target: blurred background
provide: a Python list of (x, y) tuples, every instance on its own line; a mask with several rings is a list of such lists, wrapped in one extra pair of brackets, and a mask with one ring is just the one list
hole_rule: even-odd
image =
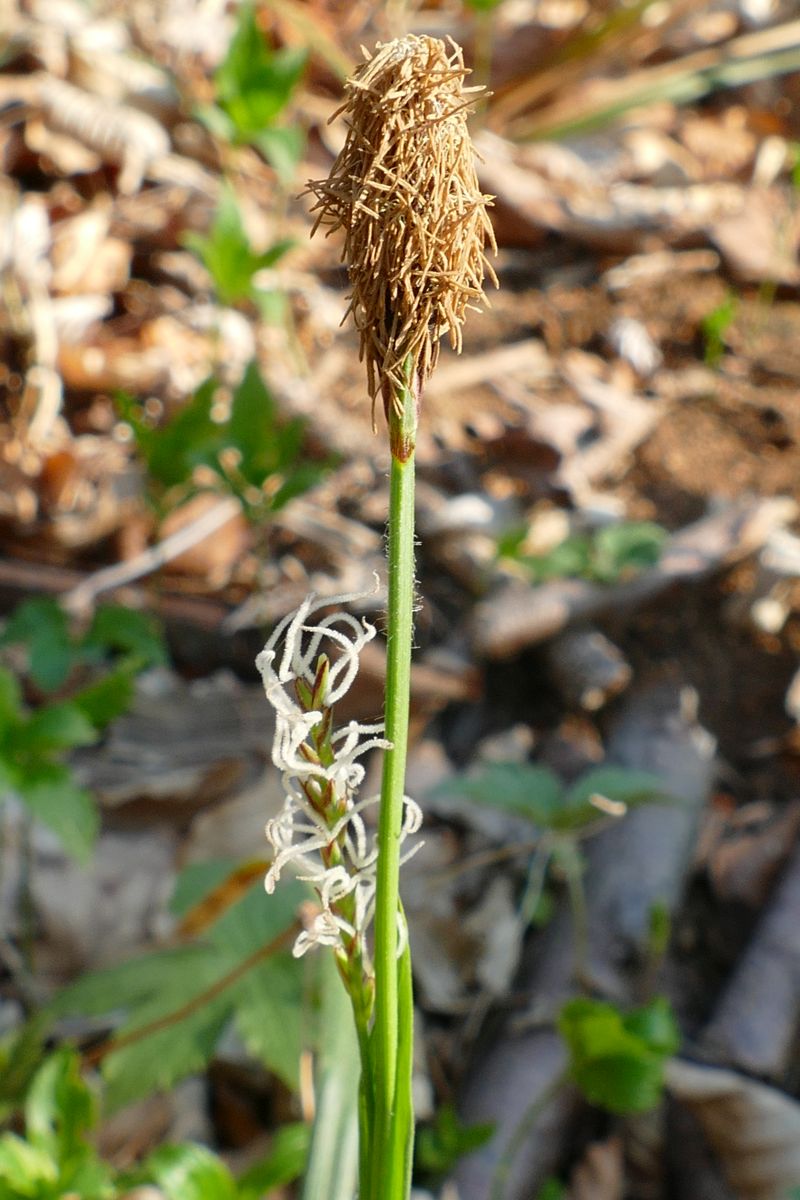
[[(800, 852), (800, 535), (800, 264), (800, 14), (782, 0), (457, 0), (416, 4), (327, 0), (0, 0), (0, 1120), (0, 1197), (213, 1200), (300, 1196), (352, 1200), (351, 1105), (350, 1031), (330, 963), (289, 954), (307, 896), (299, 884), (266, 899), (264, 823), (283, 801), (270, 760), (271, 718), (252, 663), (269, 630), (308, 594), (363, 593), (352, 610), (381, 622), (388, 455), (380, 411), (374, 432), (337, 236), (314, 238), (306, 180), (324, 178), (343, 141), (341, 86), (368, 46), (410, 32), (457, 40), (486, 96), (471, 125), (498, 242), (499, 289), (467, 322), (461, 358), (446, 349), (424, 399), (418, 457), (418, 596), (409, 789), (425, 810), (424, 846), (405, 870), (418, 1008), (416, 1190), (442, 1200), (789, 1200), (800, 1195)], [(378, 637), (337, 720), (380, 715), (385, 653)], [(309, 1136), (315, 1102), (329, 1141)]]

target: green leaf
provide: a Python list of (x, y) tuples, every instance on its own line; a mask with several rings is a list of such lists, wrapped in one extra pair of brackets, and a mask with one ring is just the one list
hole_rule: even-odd
[(630, 807), (655, 800), (667, 799), (663, 779), (651, 773), (639, 770), (613, 766), (599, 766), (584, 773), (567, 791), (567, 808), (577, 815), (584, 812), (593, 819), (597, 819), (598, 809), (590, 803), (590, 798), (597, 795), (612, 801), (622, 803)]
[(80, 707), (71, 702), (52, 704), (37, 710), (15, 733), (15, 751), (21, 756), (33, 755), (38, 756), (54, 751), (89, 745), (97, 741), (97, 733), (94, 727)]
[(653, 566), (658, 562), (668, 535), (664, 528), (652, 522), (621, 522), (605, 526), (598, 530), (594, 538), (592, 558), (592, 576), (601, 582), (613, 583), (628, 574), (633, 574)]
[(486, 1123), (467, 1125), (463, 1124), (452, 1105), (445, 1105), (437, 1111), (433, 1125), (422, 1128), (417, 1135), (415, 1146), (416, 1165), (419, 1169), (437, 1175), (443, 1175), (449, 1173), (461, 1157), (485, 1145), (494, 1135), (495, 1123)]
[(558, 1027), (568, 1046), (570, 1054), (570, 1075), (591, 1103), (616, 1113), (630, 1113), (644, 1111), (657, 1105), (662, 1092), (665, 1060), (679, 1047), (679, 1033), (667, 1001), (659, 998), (643, 1008), (624, 1015), (612, 1005), (586, 998), (577, 998), (567, 1003), (560, 1014)]
[(701, 323), (702, 332), (705, 342), (705, 361), (708, 366), (718, 367), (726, 348), (725, 336), (736, 316), (738, 305), (738, 300), (734, 292), (729, 292), (725, 300), (718, 306), (704, 317)]
[(18, 789), (20, 797), (35, 817), (55, 832), (66, 850), (81, 862), (86, 862), (90, 858), (99, 826), (99, 818), (96, 805), (90, 794), (75, 784), (68, 768), (60, 764), (39, 763), (26, 768), (25, 774), (19, 778)]
[(104, 729), (109, 723), (128, 710), (132, 702), (135, 690), (134, 679), (139, 669), (140, 663), (132, 659), (123, 662), (114, 670), (97, 681), (78, 692), (72, 697), (72, 704), (80, 710), (96, 729)]
[(288, 103), (304, 69), (307, 56), (306, 50), (285, 48), (275, 52), (268, 46), (259, 27), (254, 6), (245, 3), (239, 10), (238, 24), (225, 59), (216, 71), (214, 78), (218, 104), (231, 120), (239, 141), (253, 140), (280, 115)]
[(566, 1189), (563, 1183), (555, 1177), (551, 1177), (546, 1180), (537, 1194), (536, 1200), (564, 1200), (567, 1194)]
[[(297, 906), (308, 894), (303, 885), (289, 883), (268, 900), (257, 884), (210, 928), (207, 943), (163, 951), (84, 978), (57, 997), (48, 1010), (54, 1015), (125, 1013), (127, 1018), (118, 1033), (123, 1037), (158, 1022), (158, 1028), (108, 1054), (103, 1063), (108, 1105), (114, 1109), (161, 1089), (206, 1066), (224, 1030), (235, 1020), (250, 1050), (291, 1086), (296, 1086), (301, 1049), (302, 967), (287, 949), (258, 961), (242, 974), (237, 974), (245, 961), (278, 937), (293, 920)], [(180, 879), (178, 910), (189, 908), (230, 873), (231, 863), (213, 863), (190, 867)]]
[(32, 680), (44, 691), (55, 691), (65, 683), (76, 659), (76, 650), (70, 637), (67, 615), (55, 600), (45, 597), (37, 597), (20, 604), (10, 618), (0, 639), (0, 645), (23, 643), (28, 647), (28, 669)]
[(121, 605), (103, 605), (98, 608), (82, 644), (83, 648), (95, 648), (105, 651), (114, 651), (134, 656), (145, 666), (166, 665), (168, 657), (162, 633), (157, 621), (150, 615)]
[(253, 142), (275, 171), (279, 179), (284, 186), (290, 185), (294, 179), (297, 167), (304, 151), (306, 138), (303, 130), (295, 126), (273, 127), (262, 130), (254, 136)]
[(145, 1173), (165, 1194), (168, 1200), (236, 1200), (237, 1192), (233, 1177), (228, 1169), (219, 1157), (203, 1146), (189, 1143), (183, 1145), (161, 1147), (147, 1158), (144, 1168)]
[(16, 727), (22, 719), (23, 709), (21, 691), (19, 684), (15, 676), (5, 668), (0, 667), (0, 742), (4, 732), (8, 729)]
[(268, 1156), (248, 1169), (238, 1180), (237, 1200), (260, 1200), (266, 1194), (275, 1189), (284, 1187), (302, 1176), (305, 1170), (310, 1145), (311, 1131), (309, 1125), (302, 1121), (280, 1127), (276, 1134)]
[(222, 445), (221, 426), (212, 420), (211, 411), (218, 384), (213, 377), (201, 384), (188, 404), (184, 406), (169, 424), (160, 428), (151, 443), (146, 457), (149, 474), (166, 487), (187, 483), (197, 465), (216, 465), (216, 457)]
[(50, 1155), (13, 1134), (7, 1133), (0, 1137), (0, 1200), (57, 1200), (56, 1186), (58, 1175), (57, 1166)]
[(90, 1153), (86, 1136), (93, 1126), (96, 1116), (94, 1098), (80, 1076), (78, 1058), (74, 1051), (66, 1046), (50, 1056), (37, 1072), (32, 1082), (25, 1104), (26, 1134), (31, 1144), (50, 1154), (60, 1165), (62, 1175), (65, 1169), (73, 1168)]
[(550, 827), (557, 821), (564, 802), (563, 786), (557, 776), (549, 768), (528, 764), (493, 762), (485, 765), (473, 776), (446, 783), (437, 788), (435, 794), (458, 794), (463, 795), (486, 807), (500, 809), (526, 819), (537, 825)]
[(252, 298), (254, 290), (253, 275), (265, 264), (253, 249), (244, 225), (234, 191), (229, 183), (223, 182), (215, 218), (208, 235), (188, 234), (183, 239), (185, 245), (199, 256), (212, 278), (216, 292), (221, 302), (228, 305)]

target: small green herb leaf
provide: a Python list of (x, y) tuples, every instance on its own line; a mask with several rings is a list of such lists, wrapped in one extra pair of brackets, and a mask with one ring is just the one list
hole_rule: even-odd
[(88, 792), (76, 785), (67, 767), (56, 763), (39, 762), (28, 766), (18, 779), (17, 788), (19, 795), (35, 817), (56, 833), (66, 850), (81, 862), (87, 862), (91, 854), (99, 827), (99, 817), (93, 800)]
[(233, 1177), (221, 1159), (203, 1146), (189, 1143), (183, 1145), (162, 1147), (149, 1156), (144, 1166), (144, 1172), (162, 1191), (169, 1200), (236, 1200), (237, 1192)]
[(28, 668), (31, 678), (43, 691), (52, 692), (64, 685), (75, 662), (76, 652), (69, 634), (68, 619), (65, 612), (55, 600), (45, 597), (36, 597), (19, 605), (9, 619), (0, 639), (0, 646), (21, 643), (26, 645), (28, 656)]
[(433, 1125), (421, 1128), (417, 1136), (415, 1150), (417, 1169), (439, 1176), (449, 1173), (461, 1157), (485, 1145), (494, 1134), (494, 1123), (486, 1123), (467, 1125), (462, 1122), (452, 1105), (445, 1105), (437, 1111)]
[(633, 1113), (647, 1110), (657, 1104), (663, 1088), (665, 1062), (678, 1048), (680, 1035), (667, 1001), (661, 998), (628, 1014), (623, 1014), (612, 1005), (586, 998), (578, 998), (566, 1003), (561, 1012), (558, 1025), (570, 1051), (570, 1075), (592, 1104), (617, 1113)]
[(311, 1137), (311, 1127), (302, 1121), (282, 1126), (275, 1135), (269, 1156), (255, 1164), (239, 1177), (237, 1200), (259, 1200), (274, 1189), (284, 1187), (300, 1177), (305, 1171)]
[(493, 762), (485, 765), (473, 776), (460, 778), (456, 781), (443, 784), (435, 790), (440, 794), (456, 793), (465, 796), (486, 807), (500, 809), (544, 827), (550, 827), (556, 822), (563, 805), (563, 787), (557, 776), (547, 768), (530, 764)]

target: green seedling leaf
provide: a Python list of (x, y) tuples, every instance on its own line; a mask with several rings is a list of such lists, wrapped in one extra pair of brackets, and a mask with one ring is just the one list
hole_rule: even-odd
[(196, 1144), (188, 1143), (183, 1145), (162, 1147), (149, 1156), (144, 1166), (144, 1176), (157, 1185), (169, 1200), (237, 1200), (237, 1189), (232, 1175), (221, 1159), (206, 1148)]
[(89, 745), (97, 741), (97, 731), (80, 706), (72, 702), (45, 706), (34, 713), (15, 731), (13, 749), (18, 761), (24, 761), (56, 751)]
[(183, 237), (184, 244), (198, 255), (211, 276), (216, 293), (223, 304), (230, 305), (253, 299), (256, 291), (252, 278), (258, 271), (278, 261), (271, 251), (259, 255), (253, 250), (231, 185), (226, 182), (221, 185), (219, 203), (214, 220), (208, 235), (189, 233)]
[(500, 809), (544, 827), (550, 827), (557, 820), (564, 802), (564, 790), (558, 777), (547, 768), (528, 764), (493, 762), (485, 765), (473, 776), (446, 783), (435, 790), (437, 794), (461, 794), (486, 807)]
[(600, 582), (612, 583), (629, 574), (635, 574), (656, 564), (660, 558), (667, 535), (666, 530), (652, 522), (622, 522), (602, 527), (597, 532), (593, 541), (591, 568), (593, 578)]
[(19, 725), (23, 718), (22, 696), (18, 680), (11, 672), (4, 668), (0, 667), (0, 742), (2, 742), (5, 731), (12, 729)]
[(546, 1180), (537, 1194), (536, 1200), (564, 1200), (567, 1194), (565, 1185), (554, 1176)]
[(19, 605), (9, 619), (0, 639), (0, 645), (23, 644), (27, 647), (28, 659), (28, 671), (33, 682), (45, 692), (55, 691), (64, 685), (76, 661), (76, 649), (70, 637), (67, 614), (54, 599), (43, 597), (36, 597)]
[(658, 562), (668, 535), (665, 529), (651, 522), (621, 522), (603, 527), (591, 534), (573, 534), (544, 554), (533, 555), (523, 552), (528, 529), (515, 527), (498, 540), (498, 558), (510, 559), (525, 568), (532, 580), (539, 583), (561, 578), (582, 578), (595, 582), (608, 584), (652, 566)]
[[(297, 906), (308, 895), (301, 884), (287, 885), (265, 904), (261, 885), (252, 888), (208, 929), (204, 943), (159, 952), (83, 978), (55, 999), (49, 1010), (52, 1015), (122, 1013), (127, 1017), (117, 1032), (120, 1048), (109, 1051), (101, 1066), (107, 1086), (107, 1104), (113, 1109), (174, 1084), (183, 1077), (206, 1067), (224, 1031), (234, 1020), (249, 1050), (291, 1086), (296, 1086), (301, 1045), (302, 969), (289, 950), (258, 956), (292, 923)], [(230, 872), (230, 862), (191, 867), (181, 878), (175, 911), (186, 911)]]
[(452, 1105), (445, 1105), (437, 1111), (433, 1125), (421, 1129), (417, 1135), (415, 1146), (416, 1165), (418, 1169), (438, 1176), (448, 1174), (461, 1157), (485, 1145), (493, 1135), (495, 1127), (493, 1123), (464, 1125)]
[(280, 181), (287, 187), (291, 183), (304, 150), (306, 140), (304, 131), (296, 126), (266, 128), (254, 136), (253, 141), (264, 157), (274, 169)]
[(106, 652), (110, 651), (133, 656), (141, 667), (167, 664), (168, 657), (163, 637), (158, 623), (151, 615), (120, 605), (103, 605), (97, 609), (90, 628), (82, 642), (82, 649), (90, 651)]
[(133, 699), (135, 690), (134, 681), (140, 669), (140, 660), (129, 660), (124, 662), (109, 674), (76, 693), (71, 703), (80, 710), (97, 730), (102, 730), (112, 721), (128, 710)]
[(535, 580), (539, 582), (560, 578), (579, 577), (590, 577), (592, 556), (591, 551), (591, 540), (586, 536), (576, 535), (567, 538), (544, 555), (534, 556), (522, 556), (520, 561), (529, 568)]
[(30, 1143), (49, 1153), (60, 1164), (70, 1164), (85, 1156), (88, 1148), (86, 1136), (94, 1124), (96, 1115), (94, 1099), (80, 1076), (77, 1055), (70, 1048), (62, 1048), (47, 1059), (33, 1079), (25, 1104), (26, 1135)]
[(26, 1140), (5, 1138), (0, 1146), (0, 1197), (4, 1196), (3, 1185), (11, 1174), (23, 1170), (27, 1175), (27, 1183), (8, 1195), (35, 1197), (39, 1200), (62, 1200), (67, 1196), (79, 1196), (83, 1200), (110, 1200), (116, 1193), (111, 1184), (111, 1172), (98, 1158), (88, 1138), (96, 1118), (96, 1107), (92, 1096), (80, 1076), (77, 1054), (69, 1048), (62, 1048), (45, 1061), (32, 1080), (25, 1103)]
[(81, 862), (86, 863), (91, 856), (99, 827), (99, 818), (96, 806), (90, 794), (75, 783), (68, 768), (62, 764), (41, 762), (27, 765), (24, 771), (19, 773), (15, 789), (34, 817), (50, 828), (59, 838), (66, 850)]
[(595, 796), (630, 807), (652, 801), (666, 798), (662, 779), (650, 773), (621, 767), (599, 766), (584, 773), (567, 791), (562, 816), (558, 829), (578, 828), (595, 820), (602, 815), (601, 810), (591, 800)]
[(668, 1004), (662, 997), (643, 1007), (625, 1015), (612, 1005), (586, 998), (577, 998), (567, 1003), (561, 1011), (558, 1027), (567, 1044), (570, 1055), (569, 1073), (591, 1103), (619, 1114), (646, 1111), (658, 1103), (663, 1089), (665, 1061), (678, 1049), (680, 1035)]
[(302, 1121), (281, 1127), (275, 1135), (269, 1155), (246, 1171), (238, 1180), (237, 1200), (259, 1200), (273, 1190), (284, 1187), (300, 1178), (304, 1173), (308, 1157), (311, 1135), (311, 1127)]
[(11, 1133), (5, 1133), (0, 1138), (0, 1200), (58, 1200), (57, 1186), (58, 1174), (56, 1165), (47, 1153)]
[(738, 300), (733, 292), (729, 292), (725, 300), (703, 318), (701, 326), (705, 347), (704, 357), (707, 365), (715, 368), (719, 366), (725, 352), (726, 346), (725, 335), (735, 318), (738, 306)]
[(253, 362), (247, 368), (232, 397), (228, 421), (219, 423), (211, 417), (219, 383), (213, 378), (203, 383), (188, 404), (171, 422), (157, 430), (147, 429), (143, 435), (135, 432), (141, 423), (140, 414), (123, 404), (152, 478), (164, 489), (179, 488), (191, 492), (193, 472), (200, 466), (207, 468), (218, 478), (220, 488), (236, 496), (252, 519), (262, 519), (317, 482), (331, 464), (303, 461), (304, 424), (299, 420), (282, 421), (273, 398), (262, 378), (257, 364)]
[(225, 58), (214, 75), (217, 103), (230, 120), (237, 140), (245, 142), (255, 140), (265, 127), (272, 125), (286, 107), (302, 74), (307, 57), (306, 50), (286, 48), (276, 51), (268, 46), (259, 27), (254, 7), (248, 3), (239, 9), (238, 24)]

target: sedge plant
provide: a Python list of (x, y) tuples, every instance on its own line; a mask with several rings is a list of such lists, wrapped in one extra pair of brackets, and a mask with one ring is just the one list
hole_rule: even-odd
[[(361, 649), (375, 636), (375, 628), (341, 608), (364, 597), (309, 598), (279, 624), (257, 661), (277, 720), (272, 759), (284, 775), (285, 801), (281, 814), (266, 827), (274, 855), (265, 885), (271, 893), (285, 868), (292, 867), (314, 886), (319, 902), (294, 946), (298, 956), (317, 944), (331, 946), (353, 1010), (360, 1054), (359, 1133), (359, 1200), (405, 1200), (409, 1196), (414, 1128), (411, 1089), (413, 1033), (412, 972), (407, 930), (399, 893), (400, 864), (412, 851), (402, 845), (420, 826), (421, 810), (404, 792), (408, 726), (414, 590), (414, 455), (423, 389), (438, 359), (440, 339), (445, 333), (458, 351), (466, 312), (483, 298), (486, 243), (495, 244), (486, 209), (490, 201), (479, 189), (466, 119), (478, 88), (468, 88), (461, 49), (429, 37), (409, 36), (377, 47), (345, 85), (344, 113), (349, 125), (345, 143), (326, 180), (310, 182), (319, 227), (341, 232), (351, 288), (349, 308), (357, 328), (373, 406), (380, 395), (387, 424), (391, 466), (388, 535), (387, 669), (383, 723), (336, 726), (335, 708), (356, 677)], [(378, 796), (362, 797), (363, 756), (375, 748), (384, 751), (382, 786)], [(363, 813), (373, 805), (378, 809), (378, 834), (372, 834)]]

